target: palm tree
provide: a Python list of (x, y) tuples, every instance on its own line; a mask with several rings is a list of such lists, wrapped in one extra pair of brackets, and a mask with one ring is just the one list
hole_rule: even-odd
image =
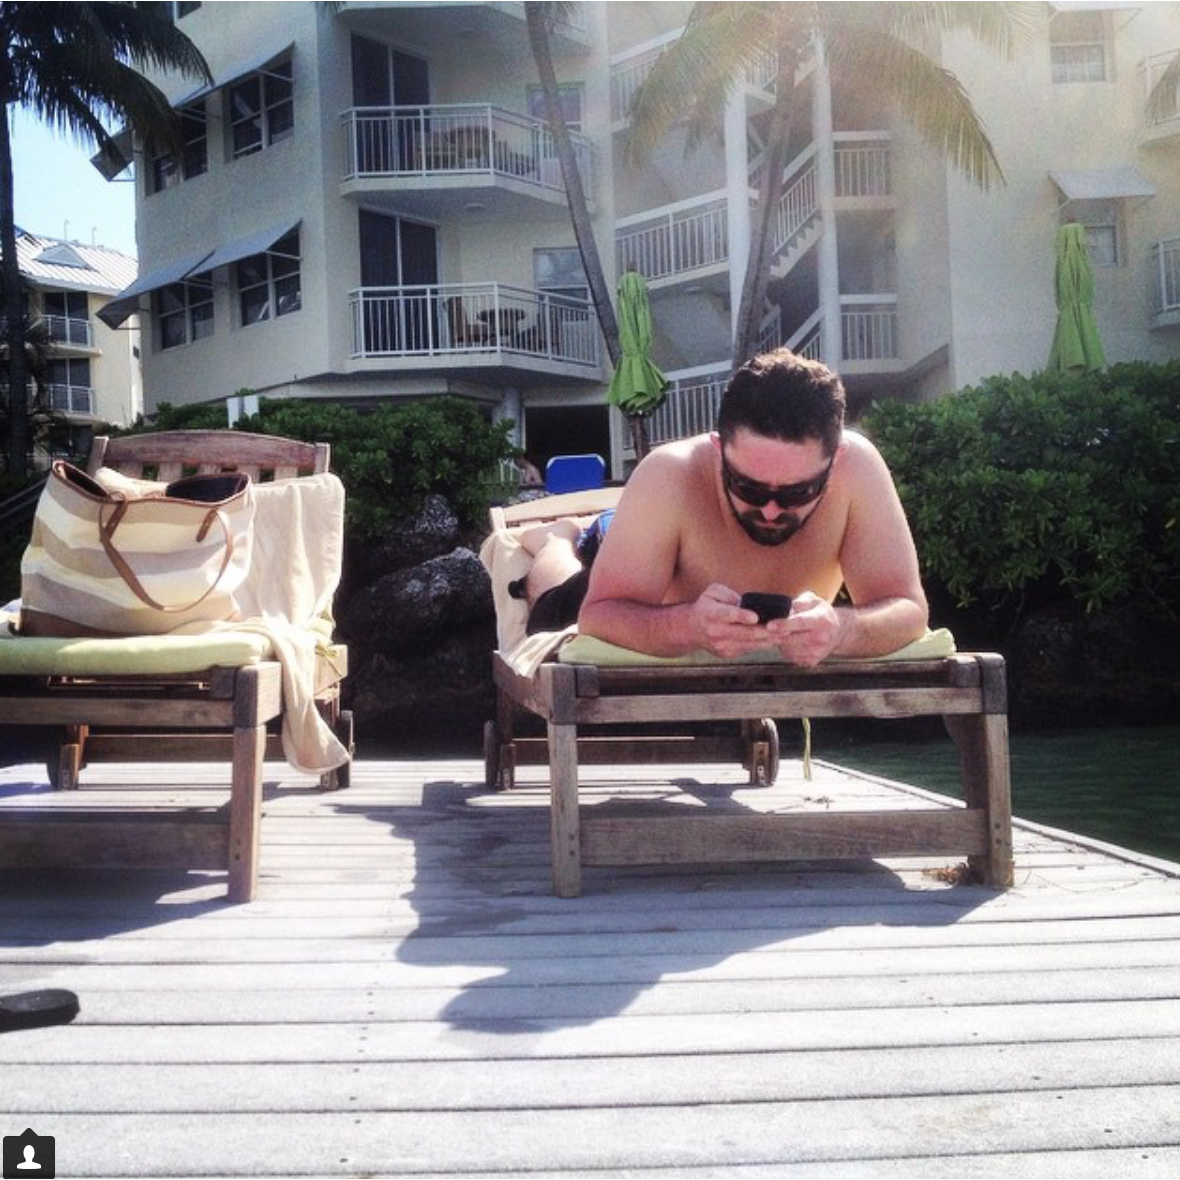
[[(525, 9), (530, 46), (539, 77), (544, 99), (547, 121), (554, 140), (576, 241), (598, 320), (612, 366), (617, 365), (621, 352), (618, 324), (594, 235), (578, 161), (564, 116), (551, 52), (550, 33), (553, 24), (567, 17), (570, 5), (556, 0), (526, 0)], [(637, 460), (643, 458), (648, 449), (645, 419), (628, 415)]]
[(206, 62), (189, 38), (149, 7), (120, 2), (80, 3), (0, 2), (0, 91), (5, 115), (0, 121), (0, 259), (8, 333), (7, 366), (9, 405), (7, 452), (9, 473), (26, 475), (29, 422), (25, 392), (28, 374), (24, 342), (27, 330), (16, 245), (10, 118), (14, 107), (26, 107), (55, 128), (110, 151), (115, 145), (104, 124), (122, 123), (139, 136), (167, 147), (180, 147), (177, 126), (168, 99), (138, 69), (172, 70), (213, 82)]
[(633, 164), (643, 162), (669, 127), (687, 113), (689, 150), (697, 145), (714, 126), (727, 97), (769, 50), (777, 54), (777, 71), (737, 323), (733, 359), (735, 368), (755, 353), (766, 298), (773, 225), (782, 194), (785, 159), (795, 110), (797, 70), (812, 53), (821, 53), (834, 78), (848, 78), (864, 88), (867, 80), (911, 122), (926, 141), (984, 189), (1004, 179), (991, 145), (959, 81), (918, 47), (926, 37), (963, 28), (994, 50), (1010, 55), (1026, 33), (1044, 21), (1041, 4), (959, 3), (724, 2), (703, 0), (694, 4), (683, 34), (657, 61), (632, 104), (628, 157)]

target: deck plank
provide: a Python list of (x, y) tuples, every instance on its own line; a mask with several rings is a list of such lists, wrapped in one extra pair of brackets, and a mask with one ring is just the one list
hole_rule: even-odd
[[(1007, 893), (947, 883), (939, 859), (585, 871), (585, 896), (565, 902), (550, 895), (544, 768), (525, 768), (512, 795), (486, 794), (481, 766), (467, 760), (361, 762), (346, 793), (327, 793), (280, 765), (267, 764), (259, 901), (228, 907), (217, 873), (0, 873), (0, 978), (4, 988), (73, 987), (83, 1005), (75, 1024), (0, 1037), (0, 1123), (56, 1136), (58, 1174), (80, 1176), (584, 1174), (782, 1176), (1172, 1176), (1180, 1168), (1180, 867), (1032, 826), (1017, 827), (1017, 886)], [(789, 760), (775, 788), (749, 788), (737, 767), (589, 767), (583, 802), (610, 815), (625, 800), (652, 810), (818, 811), (948, 805), (926, 792), (821, 765), (810, 783)], [(227, 793), (223, 767), (94, 766), (76, 796), (50, 792), (39, 767), (0, 769), (0, 823), (4, 807), (220, 806)]]

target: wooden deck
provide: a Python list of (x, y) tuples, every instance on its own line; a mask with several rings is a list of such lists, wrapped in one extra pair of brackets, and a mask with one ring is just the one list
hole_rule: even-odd
[[(1022, 825), (1017, 828), (1017, 888), (1005, 894), (948, 882), (950, 864), (885, 862), (712, 870), (587, 870), (582, 899), (551, 897), (543, 770), (522, 769), (523, 788), (509, 797), (486, 794), (475, 761), (361, 762), (349, 791), (330, 795), (280, 765), (268, 766), (259, 901), (228, 907), (221, 876), (0, 873), (0, 992), (59, 986), (77, 991), (83, 1010), (74, 1025), (0, 1036), (0, 1131), (55, 1136), (58, 1176), (589, 1174), (639, 1176), (1177, 1176), (1180, 1168), (1180, 868)], [(818, 766), (812, 783), (787, 761), (773, 790), (747, 789), (737, 767), (641, 770), (653, 806), (790, 809), (912, 804), (904, 788)], [(166, 773), (166, 796), (217, 805), (226, 797), (218, 767), (95, 766), (83, 799), (89, 807), (137, 792), (148, 806)], [(77, 797), (50, 794), (38, 767), (0, 769), (0, 806), (73, 806)], [(607, 805), (624, 770), (587, 767), (584, 800)]]

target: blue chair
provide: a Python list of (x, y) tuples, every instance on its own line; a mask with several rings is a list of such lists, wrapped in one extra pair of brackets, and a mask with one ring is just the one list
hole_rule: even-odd
[(546, 468), (546, 488), (549, 493), (556, 494), (604, 487), (605, 478), (605, 462), (599, 454), (581, 454), (577, 455), (557, 455), (549, 459)]

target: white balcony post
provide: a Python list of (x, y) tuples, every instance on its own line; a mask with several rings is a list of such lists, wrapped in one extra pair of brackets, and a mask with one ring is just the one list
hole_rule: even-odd
[(821, 351), (824, 362), (832, 367), (838, 367), (842, 359), (842, 322), (840, 302), (839, 259), (835, 203), (835, 163), (830, 81), (822, 39), (816, 42), (816, 66), (813, 78), (812, 112), (815, 146), (816, 197), (821, 219), (822, 233), (818, 243), (818, 281), (821, 322)]
[(749, 256), (751, 233), (749, 190), (750, 186), (747, 147), (747, 126), (744, 93), (739, 86), (727, 101), (724, 114), (725, 177), (731, 320), (731, 338), (736, 339), (741, 298)]

